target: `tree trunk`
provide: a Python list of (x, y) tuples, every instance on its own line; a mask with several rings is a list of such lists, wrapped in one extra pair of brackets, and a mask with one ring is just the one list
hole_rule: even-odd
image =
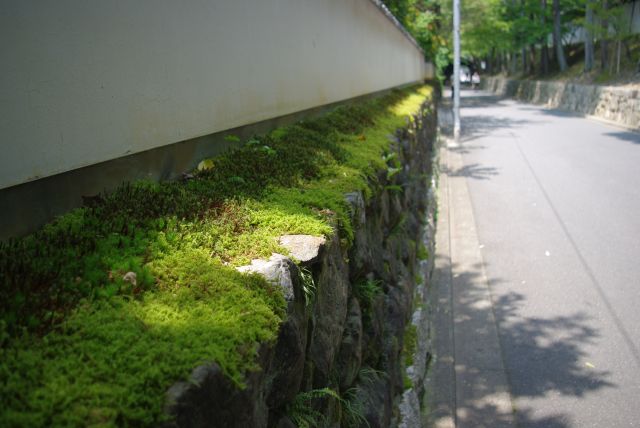
[(534, 43), (530, 45), (529, 54), (530, 57), (529, 62), (529, 73), (534, 75), (535, 71), (536, 51)]
[[(522, 71), (523, 75), (528, 73), (528, 69), (527, 52), (527, 48), (525, 43), (524, 42), (524, 38), (523, 38), (519, 41), (522, 43), (521, 52), (521, 57)], [(520, 16), (524, 18), (525, 14), (525, 0), (520, 0)]]
[(498, 60), (495, 47), (492, 47), (489, 55), (489, 59), (487, 63), (488, 71), (489, 74), (494, 74), (497, 69), (496, 64), (497, 66)]
[(541, 54), (541, 63), (540, 72), (544, 75), (545, 75), (549, 73), (549, 50), (545, 39), (542, 43)]
[(608, 63), (608, 51), (609, 47), (608, 40), (608, 31), (609, 23), (607, 18), (606, 20), (606, 12), (608, 8), (608, 0), (602, 0), (602, 6), (605, 13), (605, 19), (602, 20), (602, 27), (603, 35), (600, 43), (601, 57), (601, 71), (606, 71)]
[[(548, 36), (544, 35), (541, 41), (541, 48), (540, 69), (540, 73), (544, 75), (548, 74), (549, 70), (549, 52), (547, 42), (547, 37)], [(541, 0), (541, 21), (543, 28), (546, 26), (546, 18), (547, 4), (547, 0)]]
[(621, 40), (618, 40), (617, 43), (617, 50), (616, 69), (616, 74), (618, 75), (620, 72), (621, 51), (622, 44)]
[(553, 0), (553, 13), (554, 17), (553, 36), (553, 40), (556, 52), (556, 56), (557, 58), (560, 71), (564, 71), (568, 68), (562, 45), (561, 32), (561, 26), (560, 11), (559, 0)]
[(584, 70), (585, 72), (589, 72), (593, 69), (594, 57), (593, 29), (592, 27), (594, 23), (594, 15), (593, 11), (592, 0), (587, 0), (585, 11), (585, 44), (584, 49), (585, 53)]

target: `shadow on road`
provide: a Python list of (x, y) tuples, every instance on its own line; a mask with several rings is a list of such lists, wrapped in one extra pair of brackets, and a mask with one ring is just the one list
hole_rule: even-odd
[[(575, 112), (557, 109), (542, 107), (544, 106), (534, 106), (518, 105), (517, 109), (521, 111), (526, 111), (536, 113), (540, 115), (551, 116), (561, 118), (584, 118), (585, 115)], [(613, 137), (631, 143), (640, 145), (640, 132), (634, 131), (621, 131), (605, 133), (604, 135)]]
[[(494, 176), (499, 175), (498, 169), (494, 167), (484, 166), (476, 163), (474, 164), (466, 165), (456, 170), (452, 170), (446, 167), (442, 167), (442, 171), (451, 177), (463, 177), (470, 178), (478, 180), (487, 180)], [(457, 149), (449, 149), (454, 151)]]
[[(590, 392), (603, 388), (616, 387), (609, 381), (611, 373), (594, 367), (585, 360), (587, 353), (586, 347), (596, 345), (600, 336), (597, 322), (580, 311), (571, 315), (542, 318), (523, 316), (520, 309), (528, 304), (524, 295), (514, 292), (508, 292), (492, 296), (493, 312), (498, 325), (499, 339), (512, 396), (514, 401), (516, 425), (523, 427), (541, 427), (562, 428), (572, 426), (568, 414), (558, 412), (554, 414), (536, 415), (533, 408), (526, 405), (529, 399), (558, 396), (581, 397)], [(458, 422), (464, 427), (475, 421), (484, 421), (491, 427), (508, 426), (511, 418), (495, 401), (496, 390), (491, 389), (491, 382), (477, 381), (481, 385), (473, 386), (473, 400), (457, 400)], [(477, 321), (484, 319), (491, 309), (473, 304), (482, 299), (486, 292), (477, 282), (485, 267), (478, 265), (452, 279), (455, 286), (466, 290), (456, 305), (464, 304), (467, 312), (464, 316), (453, 312), (456, 331), (475, 331), (483, 325)], [(457, 359), (455, 364), (458, 374), (462, 371), (465, 380), (474, 381), (473, 371), (482, 366), (482, 350), (464, 349), (466, 343), (455, 343), (455, 354), (476, 352), (480, 361), (471, 368), (464, 367)], [(435, 278), (447, 277), (449, 267), (444, 263), (437, 263), (436, 266), (447, 266), (434, 274)], [(505, 282), (499, 278), (490, 278), (489, 283), (493, 294), (497, 285)], [(491, 377), (489, 368), (478, 373), (478, 379)], [(446, 287), (442, 282), (438, 281), (435, 286)], [(456, 272), (455, 263), (451, 268)]]
[(640, 133), (636, 132), (626, 131), (620, 131), (618, 132), (614, 132), (606, 133), (605, 135), (614, 137), (623, 141), (629, 142), (640, 145)]
[(501, 341), (509, 369), (519, 372), (520, 383), (512, 385), (512, 392), (515, 396), (528, 397), (542, 396), (554, 392), (564, 395), (581, 396), (590, 391), (614, 385), (606, 380), (611, 374), (607, 371), (599, 370), (588, 365), (586, 347), (595, 344), (600, 335), (597, 329), (591, 325), (596, 322), (582, 312), (577, 312), (569, 316), (557, 316), (548, 318), (522, 317), (518, 315), (518, 308), (526, 305), (526, 299), (518, 293), (511, 292), (496, 298), (494, 302), (495, 312), (500, 329)]
[(527, 105), (518, 104), (517, 109), (521, 111), (533, 112), (542, 115), (564, 118), (579, 118), (584, 117), (583, 115), (578, 113), (569, 111), (547, 108), (543, 106)]
[(496, 137), (500, 136), (498, 131), (507, 130), (523, 126), (532, 123), (528, 120), (515, 119), (504, 116), (500, 117), (483, 115), (472, 115), (464, 114), (461, 119), (461, 142), (464, 143), (485, 137), (490, 134), (496, 134)]
[[(484, 137), (497, 131), (511, 129), (533, 123), (528, 120), (515, 119), (505, 116), (492, 116), (484, 114), (473, 114), (473, 109), (479, 109), (492, 108), (503, 105), (504, 98), (493, 95), (467, 95), (463, 93), (463, 97), (461, 97), (461, 129), (460, 142), (464, 143)], [(441, 103), (438, 115), (440, 128), (442, 133), (447, 136), (452, 136), (453, 132), (453, 119), (452, 104), (451, 100), (445, 97)], [(464, 149), (468, 149), (465, 144)]]

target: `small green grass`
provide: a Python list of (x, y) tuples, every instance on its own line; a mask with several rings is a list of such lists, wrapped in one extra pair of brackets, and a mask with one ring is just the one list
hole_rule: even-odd
[(406, 367), (413, 365), (413, 360), (417, 347), (417, 327), (413, 324), (408, 324), (405, 330), (403, 342), (403, 348), (404, 362)]
[[(0, 244), (0, 402), (0, 426), (153, 425), (161, 419), (164, 393), (173, 382), (183, 379), (200, 363), (214, 360), (240, 388), (244, 373), (254, 368), (258, 344), (274, 340), (286, 310), (282, 293), (259, 277), (237, 274), (234, 267), (283, 249), (276, 238), (284, 234), (331, 235), (336, 228), (348, 244), (354, 236), (343, 193), (360, 189), (367, 198), (374, 193), (376, 171), (387, 168), (384, 156), (389, 152), (389, 134), (406, 124), (406, 115), (414, 112), (431, 94), (431, 88), (424, 86), (401, 91), (368, 102), (339, 108), (323, 116), (251, 138), (240, 148), (208, 160), (190, 181), (124, 184), (114, 192), (94, 198), (89, 205), (61, 217), (29, 237)], [(135, 273), (135, 281), (124, 277), (130, 272)]]
[(403, 339), (403, 348), (402, 352), (404, 365), (403, 380), (403, 386), (405, 390), (413, 387), (413, 384), (406, 371), (406, 369), (414, 364), (414, 358), (417, 348), (417, 327), (411, 323), (406, 326)]

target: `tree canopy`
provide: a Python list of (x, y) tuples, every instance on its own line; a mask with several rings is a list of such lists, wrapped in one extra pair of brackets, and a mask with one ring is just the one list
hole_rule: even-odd
[[(593, 58), (596, 43), (601, 52), (600, 65), (602, 69), (611, 65), (609, 52), (615, 44), (617, 48), (617, 59), (619, 68), (621, 46), (630, 35), (632, 17), (624, 13), (623, 5), (634, 0), (461, 0), (461, 33), (462, 55), (472, 61), (481, 59), (489, 64), (490, 71), (520, 71), (525, 73), (540, 72), (544, 74), (554, 68), (561, 71), (567, 68), (566, 52), (568, 39), (572, 36), (580, 35), (584, 44), (584, 56)], [(415, 38), (425, 52), (426, 56), (434, 61), (438, 67), (443, 67), (450, 59), (452, 8), (453, 0), (387, 0), (386, 4), (390, 10)], [(586, 60), (585, 71), (589, 71)]]

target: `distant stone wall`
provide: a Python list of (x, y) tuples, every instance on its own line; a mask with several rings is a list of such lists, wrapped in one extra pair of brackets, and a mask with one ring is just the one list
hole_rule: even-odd
[[(165, 427), (294, 427), (291, 405), (301, 393), (316, 391), (317, 398), (306, 403), (307, 411), (322, 415), (326, 426), (421, 427), (420, 405), (429, 353), (429, 329), (425, 288), (433, 265), (435, 200), (432, 185), (433, 149), (436, 133), (436, 119), (433, 105), (427, 106), (392, 138), (394, 156), (390, 156), (389, 169), (378, 171), (374, 195), (366, 201), (360, 191), (344, 195), (350, 207), (354, 229), (352, 245), (348, 245), (337, 232), (327, 239), (296, 235), (281, 237), (281, 242), (301, 264), (296, 264), (286, 257), (275, 254), (268, 260), (256, 260), (238, 270), (256, 272), (281, 285), (288, 303), (288, 315), (275, 344), (262, 344), (258, 360), (261, 369), (247, 374), (244, 390), (233, 385), (214, 362), (195, 368), (190, 381), (174, 384), (168, 392), (166, 412), (170, 419)], [(320, 391), (330, 388), (341, 400)]]
[(547, 107), (567, 110), (604, 119), (635, 129), (640, 129), (640, 90), (634, 89), (544, 81), (514, 80), (498, 77), (488, 77), (483, 80), (481, 87), (498, 94), (537, 104), (541, 104)]

